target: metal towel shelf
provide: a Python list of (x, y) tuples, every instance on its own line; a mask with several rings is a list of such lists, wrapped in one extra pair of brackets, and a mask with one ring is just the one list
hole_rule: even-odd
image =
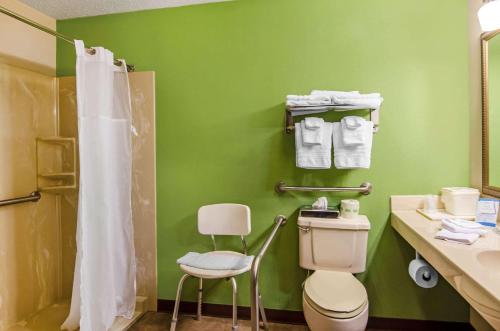
[(371, 193), (373, 189), (373, 185), (368, 182), (363, 183), (358, 187), (323, 187), (301, 186), (287, 186), (285, 182), (281, 181), (276, 184), (275, 189), (277, 193), (283, 193), (289, 191), (315, 192), (358, 192), (364, 195), (367, 195)]
[(41, 194), (37, 191), (33, 191), (30, 195), (22, 197), (15, 198), (3, 200), (0, 200), (0, 207), (3, 206), (11, 205), (16, 204), (28, 202), (34, 202), (38, 201), (41, 197)]

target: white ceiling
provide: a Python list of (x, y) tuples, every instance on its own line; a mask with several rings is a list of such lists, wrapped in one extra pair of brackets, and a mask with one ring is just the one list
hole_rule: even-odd
[(116, 13), (160, 8), (173, 7), (215, 2), (232, 1), (230, 0), (20, 0), (24, 3), (56, 19), (65, 19), (78, 17), (93, 16)]

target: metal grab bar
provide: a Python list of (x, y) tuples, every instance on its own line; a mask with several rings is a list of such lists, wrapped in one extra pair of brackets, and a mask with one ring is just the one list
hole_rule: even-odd
[(274, 220), (275, 224), (270, 234), (262, 246), (259, 252), (254, 259), (252, 264), (251, 271), (251, 331), (258, 331), (260, 327), (259, 318), (259, 311), (263, 312), (262, 313), (264, 322), (267, 324), (264, 311), (264, 307), (258, 307), (261, 305), (259, 288), (258, 281), (259, 272), (261, 260), (275, 237), (279, 228), (284, 225), (285, 225), (287, 221), (286, 217), (282, 215), (278, 215)]
[(358, 192), (364, 195), (367, 195), (371, 193), (373, 189), (373, 185), (368, 182), (363, 183), (358, 187), (322, 187), (300, 186), (287, 186), (285, 182), (281, 181), (276, 184), (275, 189), (277, 193), (283, 193), (289, 191), (299, 191), (312, 192), (316, 191), (321, 192)]
[(34, 191), (28, 196), (21, 197), (3, 200), (0, 200), (0, 207), (3, 206), (11, 205), (16, 204), (27, 202), (34, 202), (38, 201), (41, 197), (40, 192), (36, 191)]

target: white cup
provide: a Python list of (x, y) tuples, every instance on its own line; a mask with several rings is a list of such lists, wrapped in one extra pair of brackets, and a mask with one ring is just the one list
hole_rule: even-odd
[(436, 212), (437, 210), (438, 199), (439, 199), (438, 195), (426, 195), (424, 198), (424, 211), (429, 212)]
[(341, 217), (351, 219), (356, 217), (359, 213), (359, 201), (357, 200), (351, 199), (347, 199), (345, 200), (341, 200), (340, 210), (341, 212)]

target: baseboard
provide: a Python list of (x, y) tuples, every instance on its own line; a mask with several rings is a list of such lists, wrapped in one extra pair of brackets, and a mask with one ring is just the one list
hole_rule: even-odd
[[(468, 323), (435, 321), (374, 317), (370, 317), (368, 323), (368, 328), (371, 329), (407, 331), (440, 331), (444, 330), (463, 331), (474, 331), (474, 328)], [(266, 309), (266, 315), (269, 321), (278, 323), (297, 324), (305, 325), (306, 322), (302, 311), (294, 311), (270, 309)], [(232, 305), (204, 303), (202, 307), (203, 314), (208, 316), (231, 318), (232, 314)], [(180, 305), (179, 312), (186, 314), (196, 314), (197, 305), (196, 302), (187, 302), (183, 301)], [(174, 307), (174, 300), (166, 300), (160, 299), (158, 302), (158, 311), (163, 312), (172, 312)], [(250, 319), (250, 308), (238, 306), (238, 319)]]
[[(269, 321), (278, 323), (299, 324), (306, 324), (302, 311), (290, 311), (271, 309), (266, 309), (266, 315)], [(230, 318), (232, 315), (232, 305), (219, 304), (203, 303), (202, 308), (203, 315), (209, 316)], [(190, 302), (182, 301), (179, 308), (179, 312), (187, 314), (196, 314), (197, 306), (197, 302)], [(174, 300), (164, 300), (160, 299), (158, 302), (158, 311), (163, 312), (172, 312), (174, 308)], [(246, 307), (238, 306), (237, 310), (239, 319), (248, 320), (251, 318), (250, 307)]]

